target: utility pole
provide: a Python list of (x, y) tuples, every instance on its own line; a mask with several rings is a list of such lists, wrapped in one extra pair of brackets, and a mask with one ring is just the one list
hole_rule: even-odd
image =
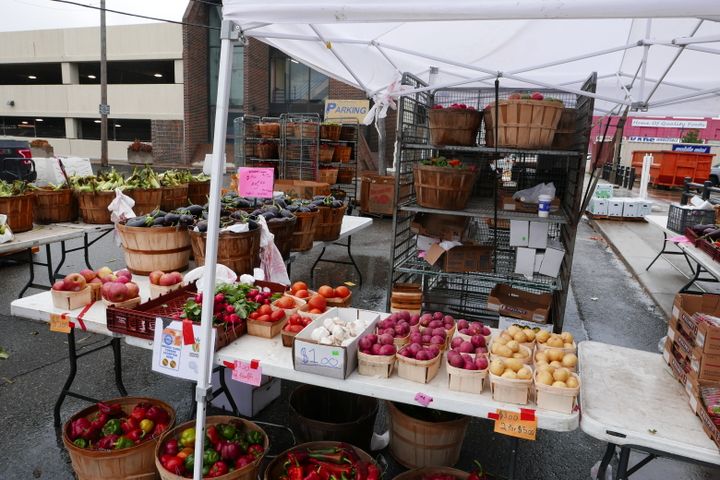
[(109, 108), (107, 104), (107, 66), (106, 43), (106, 23), (105, 0), (101, 0), (100, 36), (100, 63), (101, 97), (99, 109), (101, 116), (101, 167), (108, 167), (108, 120)]

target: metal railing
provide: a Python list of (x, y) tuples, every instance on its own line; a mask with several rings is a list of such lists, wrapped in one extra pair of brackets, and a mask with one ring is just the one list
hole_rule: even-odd
[(625, 188), (632, 189), (635, 182), (636, 171), (634, 167), (618, 166), (616, 168), (613, 177), (613, 165), (605, 164), (602, 168), (602, 172), (601, 177), (603, 180), (610, 181), (616, 186)]
[(694, 183), (690, 177), (684, 177), (684, 185), (680, 201), (681, 205), (687, 205), (689, 199), (697, 194), (704, 200), (706, 200), (715, 205), (720, 204), (720, 197), (714, 197), (713, 194), (720, 195), (720, 187), (713, 186), (713, 181), (707, 180), (703, 183)]

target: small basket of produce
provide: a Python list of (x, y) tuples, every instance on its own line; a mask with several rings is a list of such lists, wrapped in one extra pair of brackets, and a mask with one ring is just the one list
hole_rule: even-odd
[(477, 173), (474, 168), (466, 166), (458, 159), (448, 159), (441, 156), (422, 161), (413, 167), (414, 187), (416, 192), (418, 205), (425, 207), (449, 210), (460, 210), (464, 209), (471, 194)]
[(341, 131), (341, 125), (336, 123), (328, 122), (323, 122), (320, 126), (320, 138), (323, 140), (337, 141), (340, 139)]
[(249, 314), (247, 322), (247, 334), (264, 338), (272, 338), (279, 334), (284, 326), (287, 322), (287, 316), (285, 311), (281, 308), (274, 307), (268, 304), (263, 304), (255, 311)]
[(257, 124), (257, 129), (259, 134), (261, 138), (280, 138), (280, 123), (274, 122), (262, 122)]
[[(249, 420), (228, 416), (208, 416), (206, 420), (205, 436), (206, 434), (205, 450), (201, 456), (197, 456), (198, 461), (203, 460), (203, 478), (217, 478), (223, 480), (256, 480), (259, 467), (269, 448), (268, 436), (259, 426)], [(154, 450), (154, 462), (162, 480), (179, 480), (185, 478), (193, 478), (194, 463), (196, 458), (194, 453), (196, 432), (194, 420), (180, 425), (164, 434)]]
[(318, 169), (318, 176), (317, 181), (320, 182), (327, 183), (330, 185), (334, 185), (337, 181), (339, 169), (335, 168), (328, 168), (322, 167)]
[(311, 323), (312, 323), (313, 319), (309, 317), (301, 315), (298, 313), (288, 314), (288, 322), (283, 327), (281, 332), (283, 345), (286, 347), (292, 347), (293, 345), (295, 336)]
[(450, 390), (478, 394), (482, 393), (489, 365), (486, 354), (461, 353), (460, 348), (448, 351), (446, 356), (447, 362), (446, 367), (448, 374), (448, 387)]
[(578, 375), (563, 367), (557, 368), (548, 365), (539, 368), (535, 373), (535, 383), (536, 401), (538, 408), (569, 414), (572, 412), (576, 405), (580, 387), (580, 380)]
[(351, 305), (352, 293), (348, 287), (343, 285), (333, 288), (327, 285), (323, 285), (317, 289), (318, 294), (319, 294), (326, 298), (327, 305), (330, 307), (346, 308)]
[(423, 346), (421, 343), (409, 343), (401, 348), (397, 353), (397, 372), (399, 377), (419, 383), (428, 383), (437, 375), (442, 357), (441, 349), (436, 345)]
[(150, 298), (153, 299), (183, 287), (183, 275), (179, 272), (175, 271), (167, 273), (157, 269), (149, 274), (150, 292)]
[[(531, 94), (512, 93), (507, 100), (499, 100), (498, 147), (531, 149), (536, 148), (551, 148), (555, 133), (565, 107), (560, 99), (546, 98), (539, 91)], [(486, 134), (486, 146), (495, 146), (495, 129), (496, 107), (494, 102), (486, 106), (484, 115)]]
[(174, 210), (188, 205), (189, 184), (192, 180), (192, 175), (189, 170), (171, 169), (159, 174), (158, 176), (162, 190), (160, 209), (167, 211)]
[(397, 347), (394, 343), (394, 338), (387, 334), (378, 335), (374, 334), (367, 334), (359, 338), (358, 343), (358, 372), (360, 375), (371, 376), (382, 378), (389, 378), (392, 374), (396, 360)]
[(320, 211), (320, 217), (317, 224), (314, 236), (314, 241), (334, 241), (338, 239), (341, 231), (343, 218), (347, 209), (347, 205), (331, 196), (316, 196), (311, 203), (316, 205)]
[(575, 353), (565, 353), (559, 349), (549, 349), (544, 351), (536, 351), (534, 355), (534, 366), (536, 370), (543, 366), (548, 365), (554, 368), (566, 368), (575, 373), (577, 369), (578, 358)]
[(537, 350), (542, 351), (556, 350), (564, 353), (577, 353), (577, 347), (573, 335), (569, 332), (562, 332), (561, 334), (551, 333), (545, 330), (541, 330), (536, 334)]
[(32, 191), (28, 189), (28, 184), (20, 179), (10, 183), (0, 180), (0, 213), (7, 215), (7, 224), (13, 233), (22, 233), (33, 229), (35, 196)]
[(456, 321), (457, 335), (464, 340), (471, 340), (475, 336), (480, 335), (484, 337), (486, 345), (489, 345), (492, 336), (490, 328), (486, 326), (483, 322), (477, 321), (469, 321), (464, 319), (460, 319)]
[(51, 295), (54, 308), (66, 310), (72, 310), (83, 307), (93, 302), (93, 288), (88, 283), (85, 276), (79, 273), (70, 273), (62, 280), (58, 280), (51, 286)]
[(455, 103), (446, 108), (441, 105), (435, 105), (429, 111), (430, 143), (434, 145), (445, 145), (474, 146), (476, 142), (476, 137), (482, 121), (482, 114), (473, 107), (462, 104)]
[(296, 200), (286, 208), (295, 215), (296, 219), (295, 228), (292, 235), (290, 251), (306, 251), (312, 248), (316, 230), (320, 215), (319, 207), (308, 201)]
[(317, 478), (342, 478), (346, 480), (381, 480), (381, 471), (371, 456), (364, 451), (347, 443), (327, 441), (318, 441), (297, 445), (283, 452), (270, 462), (265, 472), (264, 480), (276, 480), (286, 478), (290, 479), (307, 478), (306, 470), (313, 479), (313, 472), (317, 474)]
[(306, 304), (304, 300), (285, 294), (270, 304), (276, 308), (281, 309), (285, 312), (288, 317), (296, 313), (298, 309)]
[(170, 405), (158, 399), (139, 397), (124, 397), (99, 403), (84, 409), (71, 417), (63, 427), (63, 442), (71, 458), (73, 469), (80, 480), (92, 480), (100, 478), (114, 480), (133, 478), (153, 478), (156, 474), (154, 455), (158, 438), (175, 424), (175, 411)]
[[(376, 329), (377, 335), (390, 335), (394, 340), (394, 345), (399, 348), (403, 346), (409, 342), (411, 329), (419, 323), (419, 315), (412, 315), (406, 311), (392, 313), (386, 318), (378, 322)], [(414, 337), (417, 343), (422, 343), (422, 335)]]
[(256, 145), (256, 154), (258, 158), (263, 159), (278, 159), (278, 147), (277, 143), (268, 141), (264, 141)]
[(492, 396), (495, 401), (519, 404), (527, 404), (530, 398), (530, 393), (533, 380), (533, 374), (532, 367), (523, 363), (519, 359), (511, 358), (499, 358), (491, 360), (489, 367)]
[(525, 364), (532, 364), (532, 350), (526, 346), (520, 345), (516, 340), (508, 340), (501, 336), (496, 337), (498, 338), (494, 338), (490, 346), (491, 360), (498, 358), (506, 359), (510, 358), (518, 360)]
[(35, 197), (33, 219), (35, 223), (46, 224), (65, 222), (71, 222), (77, 220), (79, 213), (78, 202), (73, 193), (72, 189), (65, 183), (58, 185), (49, 184), (42, 187), (34, 187), (33, 192)]
[[(132, 274), (127, 268), (111, 274), (107, 274), (102, 278), (101, 295), (101, 299), (105, 306), (131, 309), (139, 305), (141, 301), (138, 285), (132, 281)], [(107, 272), (108, 267), (104, 267), (100, 270), (107, 269), (103, 273)]]

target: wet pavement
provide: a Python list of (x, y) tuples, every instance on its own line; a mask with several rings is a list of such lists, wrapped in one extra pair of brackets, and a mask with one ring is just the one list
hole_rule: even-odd
[[(10, 317), (10, 304), (27, 278), (26, 266), (1, 266), (0, 271), (0, 344), (11, 356), (6, 360), (0, 360), (0, 416), (5, 434), (0, 437), (0, 480), (43, 478), (60, 480), (73, 478), (69, 460), (52, 427), (52, 407), (67, 373), (67, 346), (64, 335), (49, 332), (47, 324)], [(568, 309), (566, 313), (566, 328), (579, 340), (589, 339), (657, 352), (657, 343), (666, 331), (666, 320), (615, 255), (584, 221), (579, 228)], [(578, 430), (570, 433), (540, 431), (536, 442), (521, 442), (516, 479), (589, 479), (591, 467), (600, 459), (605, 446)], [(354, 290), (353, 305), (374, 309), (385, 309), (391, 219), (376, 219), (372, 227), (353, 238), (353, 253), (363, 272), (364, 284)], [(150, 368), (150, 352), (123, 345), (124, 383), (131, 395), (145, 395), (164, 399), (177, 409), (179, 422), (192, 417), (190, 400), (191, 384), (154, 373)], [(504, 473), (509, 455), (509, 438), (493, 435), (491, 422), (472, 418), (457, 468), (469, 469), (476, 458), (493, 473)], [(108, 350), (82, 359), (76, 387), (90, 395), (105, 398), (116, 396), (112, 372), (112, 360)], [(636, 474), (632, 479), (718, 479), (719, 472), (671, 460), (657, 460)], [(122, 254), (109, 236), (94, 247), (91, 259), (96, 268), (106, 264), (115, 270), (123, 266)], [(296, 384), (283, 380), (282, 396), (255, 418), (284, 425), (288, 417), (287, 397)], [(318, 284), (357, 281), (351, 266), (320, 264), (316, 277)], [(308, 279), (310, 268), (319, 251), (299, 257), (292, 270), (292, 279)], [(86, 350), (107, 340), (102, 336), (77, 334), (79, 345)], [(64, 419), (88, 404), (68, 398), (61, 413)], [(287, 437), (271, 429), (273, 452), (290, 445)], [(388, 461), (387, 479), (403, 470), (385, 450), (379, 453)], [(65, 266), (65, 272), (81, 269), (81, 256), (73, 254)], [(382, 407), (375, 427), (378, 432), (385, 430), (385, 411)], [(326, 256), (342, 258), (344, 250), (338, 246), (336, 251), (327, 250)]]

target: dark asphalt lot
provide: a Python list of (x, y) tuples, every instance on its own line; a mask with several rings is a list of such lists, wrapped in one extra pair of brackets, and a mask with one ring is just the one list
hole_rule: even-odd
[[(0, 436), (0, 480), (40, 478), (58, 480), (74, 478), (68, 459), (52, 426), (52, 407), (67, 373), (67, 346), (63, 335), (49, 332), (47, 324), (10, 317), (10, 302), (16, 297), (27, 277), (26, 266), (0, 266), (0, 344), (10, 355), (7, 360), (0, 360), (0, 413), (4, 434)], [(589, 339), (653, 351), (666, 330), (666, 321), (656, 311), (652, 303), (614, 255), (584, 222), (578, 233), (566, 327), (579, 340)], [(578, 430), (571, 433), (540, 432), (536, 442), (522, 442), (518, 459), (518, 479), (569, 480), (590, 478), (590, 469), (601, 457), (605, 446)], [(391, 220), (377, 220), (372, 228), (353, 238), (353, 250), (365, 277), (365, 285), (354, 293), (353, 303), (368, 308), (384, 309)], [(124, 382), (130, 394), (161, 398), (176, 407), (179, 421), (190, 419), (190, 384), (151, 372), (149, 352), (123, 345)], [(476, 458), (492, 472), (503, 473), (509, 455), (507, 438), (493, 435), (491, 422), (473, 419), (464, 443), (459, 468), (468, 469)], [(93, 397), (110, 398), (117, 394), (114, 385), (110, 352), (105, 351), (85, 358), (78, 374), (77, 387)], [(669, 460), (658, 460), (631, 478), (640, 479), (718, 479), (720, 472)], [(109, 236), (93, 248), (92, 263), (96, 268), (105, 264), (116, 270), (123, 266), (122, 254)], [(283, 382), (283, 394), (256, 418), (285, 425), (288, 416), (287, 397), (296, 384)], [(348, 266), (322, 264), (316, 281), (336, 283), (355, 278)], [(293, 279), (307, 279), (314, 255), (304, 255), (293, 265)], [(103, 336), (78, 334), (78, 344), (87, 349), (106, 340)], [(63, 419), (87, 405), (82, 401), (68, 399), (63, 409)], [(81, 269), (81, 256), (73, 253), (65, 267), (65, 273)], [(277, 451), (289, 445), (288, 437), (270, 432)], [(393, 477), (403, 469), (382, 451), (390, 466), (386, 478)], [(384, 431), (384, 409), (380, 411), (375, 431)]]

